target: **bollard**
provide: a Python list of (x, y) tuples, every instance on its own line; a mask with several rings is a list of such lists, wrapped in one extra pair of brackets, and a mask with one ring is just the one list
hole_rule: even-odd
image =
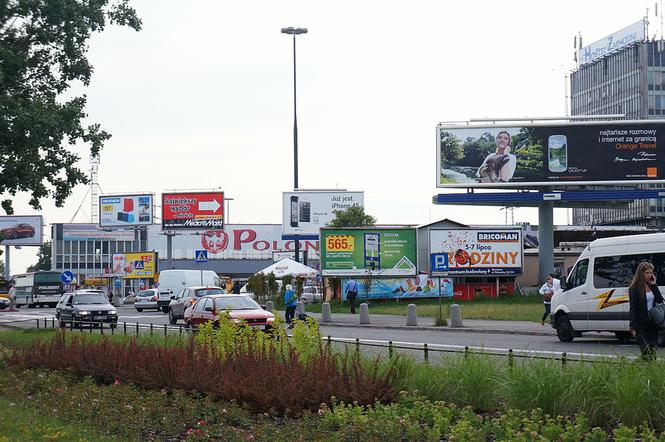
[(47, 319), (45, 316), (44, 321), (44, 327), (45, 329), (48, 328), (47, 323)]
[(406, 325), (409, 326), (416, 326), (418, 325), (417, 316), (416, 305), (414, 304), (409, 304), (407, 307), (407, 320)]
[(567, 356), (566, 352), (563, 352), (562, 355), (561, 359), (562, 363), (562, 368), (565, 368), (567, 360)]
[(40, 324), (39, 319), (36, 319), (36, 326), (38, 330), (40, 328)]
[(305, 314), (305, 306), (304, 301), (300, 300), (297, 303), (296, 312), (299, 314)]
[(512, 368), (514, 367), (514, 354), (512, 349), (509, 349), (508, 352), (508, 357), (509, 367)]
[(182, 326), (179, 326), (179, 336), (183, 335), (182, 334), (182, 330), (183, 332)]
[(428, 363), (429, 361), (429, 357), (428, 344), (426, 343), (424, 343), (424, 357), (425, 363)]
[(110, 328), (111, 335), (115, 335), (115, 328), (112, 324), (109, 326)]
[(393, 356), (393, 342), (391, 341), (389, 341), (388, 351), (389, 353), (389, 358), (392, 358)]
[(124, 336), (125, 335), (127, 335), (127, 324), (125, 320), (123, 323)]
[(324, 302), (322, 305), (322, 313), (321, 322), (324, 323), (330, 323), (332, 322), (332, 318), (331, 307), (329, 302)]
[[(104, 324), (102, 323), (100, 323), (100, 331), (101, 335), (104, 335)], [(92, 331), (93, 326), (92, 322), (91, 321), (90, 328)]]
[(469, 347), (467, 346), (465, 346), (464, 351), (464, 357), (467, 358), (468, 358), (469, 352)]
[(154, 335), (153, 334), (153, 325), (151, 322), (150, 327), (150, 336)]
[(274, 302), (270, 300), (266, 302), (266, 310), (271, 312), (274, 311), (275, 307), (274, 306)]
[(327, 337), (327, 347), (326, 349), (330, 354), (331, 350), (331, 337), (329, 334)]
[(52, 328), (55, 328), (55, 318), (52, 318)]
[(137, 335), (139, 334), (139, 323), (135, 323), (136, 336)]
[(360, 306), (359, 324), (370, 324), (370, 319), (369, 315), (368, 304), (366, 303), (361, 303)]
[(461, 313), (461, 309), (460, 305), (456, 304), (452, 304), (450, 307), (450, 327), (456, 328), (457, 327), (463, 327), (462, 317)]
[(360, 349), (360, 345), (359, 338), (357, 338), (355, 339), (356, 353), (359, 353)]

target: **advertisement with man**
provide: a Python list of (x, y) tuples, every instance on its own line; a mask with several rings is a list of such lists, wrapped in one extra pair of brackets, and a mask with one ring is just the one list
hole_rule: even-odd
[(0, 245), (7, 246), (38, 246), (42, 244), (43, 234), (43, 220), (42, 216), (0, 216), (0, 229), (3, 239)]
[(152, 252), (139, 252), (135, 253), (113, 254), (112, 261), (111, 275), (121, 277), (128, 279), (154, 278), (156, 270), (156, 266), (157, 260), (156, 253)]
[(364, 207), (364, 192), (339, 191), (300, 191), (296, 192), (283, 192), (283, 235), (318, 235), (320, 227), (325, 227), (329, 222), (336, 218), (334, 211), (343, 211), (354, 205)]
[(430, 234), (430, 253), (432, 274), (436, 275), (483, 276), (497, 276), (518, 275), (522, 273), (523, 255), (522, 229), (431, 229)]
[(352, 228), (342, 229), (322, 228), (321, 233), (321, 271), (324, 276), (380, 275), (385, 276), (412, 276), (416, 274), (416, 229), (407, 228), (384, 229), (378, 228)]
[[(367, 279), (359, 278), (355, 280), (358, 287), (358, 299), (401, 299), (424, 298), (436, 298), (440, 297), (453, 298), (454, 290), (453, 279), (447, 278), (431, 277), (427, 275), (417, 275), (410, 278)], [(348, 279), (342, 279), (342, 287), (346, 287)], [(343, 290), (342, 296), (342, 300), (346, 302), (346, 294)], [(369, 283), (369, 291), (366, 290)]]
[(141, 195), (131, 195), (99, 196), (99, 223), (100, 227), (121, 227), (147, 225), (153, 224), (153, 194), (143, 194)]
[(611, 122), (584, 122), (554, 125), (536, 124), (525, 126), (458, 126), (452, 127), (438, 126), (437, 131), (437, 187), (504, 187), (534, 185), (571, 184), (627, 184), (651, 182), (665, 182), (665, 122), (655, 122), (615, 121)]

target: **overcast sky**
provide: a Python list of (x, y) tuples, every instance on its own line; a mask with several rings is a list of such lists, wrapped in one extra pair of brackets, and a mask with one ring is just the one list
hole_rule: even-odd
[[(299, 160), (300, 188), (341, 188), (364, 191), (366, 211), (383, 223), (425, 223), (446, 217), (464, 223), (505, 223), (504, 212), (498, 208), (435, 206), (430, 202), (437, 192), (435, 127), (438, 122), (482, 117), (563, 116), (565, 111), (565, 75), (573, 65), (573, 37), (581, 31), (586, 45), (641, 19), (654, 1), (561, 0), (556, 2), (499, 1), (307, 1), (133, 0), (144, 26), (141, 32), (112, 27), (92, 40), (89, 55), (95, 69), (91, 84), (86, 90), (90, 122), (98, 122), (114, 135), (101, 152), (100, 186), (104, 194), (150, 191), (158, 195), (164, 190), (221, 189), (232, 199), (228, 216), (231, 223), (281, 223), (281, 192), (293, 190), (293, 67), (291, 37), (279, 33), (283, 26), (307, 27), (310, 33), (297, 37)], [(51, 222), (70, 222), (80, 206), (75, 222), (90, 222), (90, 205), (85, 186), (79, 186), (61, 209), (45, 201), (43, 212), (48, 236)], [(36, 248), (12, 249), (12, 273), (18, 273), (36, 261)], [(514, 211), (514, 221), (537, 223), (536, 209), (520, 209)], [(16, 215), (34, 214), (23, 195), (15, 201)], [(555, 224), (566, 224), (567, 212), (555, 210)], [(79, 147), (82, 168), (89, 170), (87, 151)], [(653, 20), (648, 35), (660, 34), (660, 23)]]

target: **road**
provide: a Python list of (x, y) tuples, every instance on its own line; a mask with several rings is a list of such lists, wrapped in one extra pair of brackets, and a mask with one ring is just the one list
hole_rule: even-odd
[[(467, 346), (474, 348), (494, 349), (498, 352), (507, 352), (509, 348), (518, 351), (547, 352), (559, 355), (565, 351), (568, 355), (581, 354), (637, 356), (639, 352), (636, 344), (619, 342), (611, 333), (589, 333), (571, 343), (562, 343), (556, 337), (552, 336), (445, 330), (438, 331), (424, 330), (411, 330), (376, 328), (367, 328), (354, 326), (342, 327), (321, 326), (321, 335), (337, 338), (348, 338), (352, 341), (356, 338), (373, 341), (402, 343), (422, 349), (424, 342), (433, 349), (437, 346), (448, 346), (452, 349)], [(45, 318), (49, 326), (54, 315), (54, 308), (44, 308), (30, 309), (22, 308), (16, 312), (0, 311), (0, 326), (4, 323), (35, 328), (37, 319), (43, 322)], [(161, 312), (151, 311), (137, 312), (132, 305), (118, 307), (119, 322), (150, 324), (161, 326), (169, 323), (167, 316)], [(659, 352), (665, 357), (665, 353), (661, 348)]]

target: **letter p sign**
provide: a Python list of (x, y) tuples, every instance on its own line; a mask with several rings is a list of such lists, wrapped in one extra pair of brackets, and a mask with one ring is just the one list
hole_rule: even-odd
[(442, 271), (447, 271), (449, 268), (448, 257), (448, 253), (431, 253), (431, 269), (433, 272)]

